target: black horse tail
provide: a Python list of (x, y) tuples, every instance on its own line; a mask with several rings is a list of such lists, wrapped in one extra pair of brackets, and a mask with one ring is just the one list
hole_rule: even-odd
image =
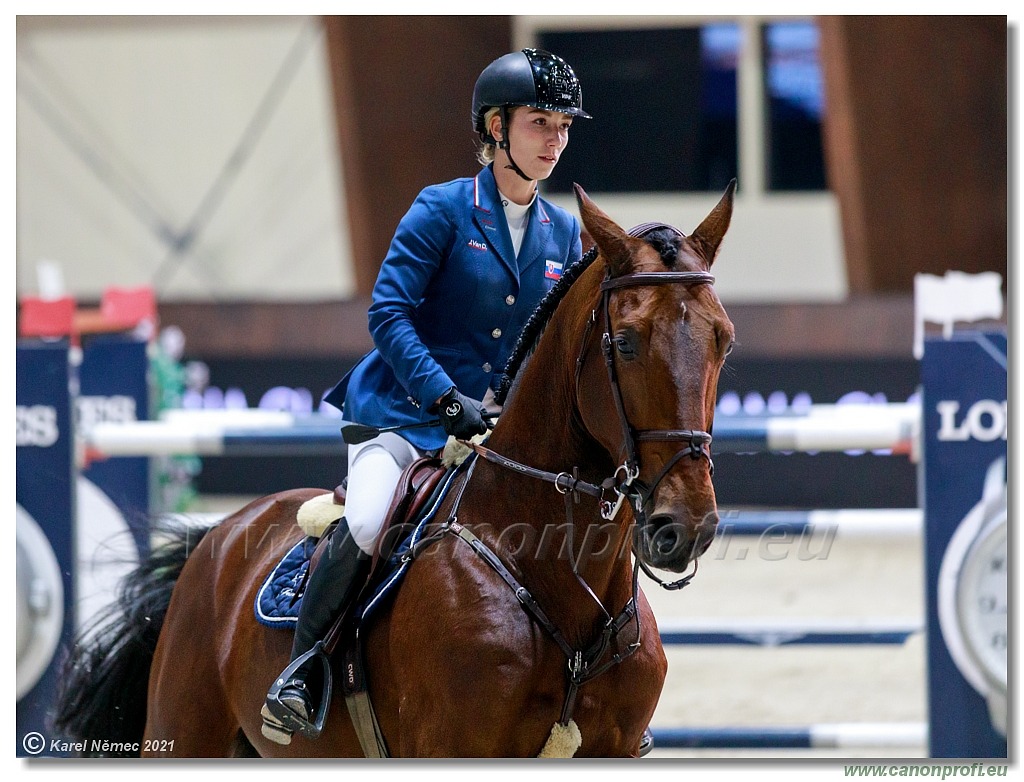
[[(175, 583), (189, 554), (211, 528), (194, 526), (180, 520), (160, 519), (152, 527), (154, 543), (151, 554), (121, 581), (116, 600), (93, 619), (80, 635), (64, 664), (53, 724), (54, 734), (78, 742), (86, 741), (85, 756), (138, 757), (139, 751), (130, 751), (131, 746), (141, 744), (146, 720), (148, 681), (157, 642)], [(93, 751), (94, 739), (98, 747), (114, 745), (114, 751)]]

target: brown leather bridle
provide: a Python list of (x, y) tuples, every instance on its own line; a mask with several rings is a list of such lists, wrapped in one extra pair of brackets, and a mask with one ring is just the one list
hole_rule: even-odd
[[(611, 292), (622, 288), (674, 284), (691, 285), (714, 284), (714, 276), (706, 272), (639, 272), (615, 277), (606, 277), (600, 286), (602, 297), (600, 306), (603, 314), (604, 326), (601, 343), (613, 398), (622, 431), (624, 461), (615, 473), (625, 476), (614, 487), (620, 498), (615, 507), (616, 512), (624, 497), (630, 499), (638, 525), (642, 527), (647, 523), (646, 510), (655, 490), (671, 469), (686, 455), (694, 459), (706, 458), (713, 476), (714, 467), (709, 448), (713, 436), (708, 432), (696, 429), (658, 430), (635, 430), (629, 422), (619, 382), (614, 358), (610, 306)], [(640, 467), (637, 442), (683, 442), (687, 445), (667, 461), (648, 486), (639, 481)], [(576, 382), (577, 390), (591, 330), (596, 321), (596, 308), (587, 323), (576, 365)], [(641, 238), (656, 230), (667, 229), (681, 237), (685, 235), (673, 227), (658, 223), (647, 223), (631, 229), (630, 235)]]
[(610, 309), (610, 294), (613, 290), (629, 287), (675, 284), (693, 285), (714, 283), (714, 276), (704, 272), (649, 272), (630, 274), (604, 280), (601, 285), (605, 329), (601, 341), (613, 397), (622, 428), (625, 457), (623, 466), (628, 474), (639, 474), (639, 460), (636, 447), (637, 442), (665, 441), (686, 443), (688, 448), (680, 450), (663, 468), (656, 477), (647, 493), (647, 499), (667, 473), (682, 456), (689, 455), (694, 459), (707, 458), (712, 475), (714, 467), (709, 448), (713, 436), (709, 432), (693, 429), (663, 430), (634, 430), (628, 420), (616, 370), (613, 349)]
[[(556, 474), (524, 465), (494, 452), (482, 445), (470, 443), (470, 447), (487, 460), (518, 473), (553, 483), (558, 491), (567, 497), (567, 515), (571, 509), (567, 496), (583, 492), (599, 499), (601, 517), (606, 520), (614, 519), (624, 501), (628, 499), (633, 507), (637, 529), (644, 529), (647, 524), (647, 508), (656, 489), (674, 466), (687, 455), (696, 460), (706, 457), (712, 476), (715, 468), (710, 453), (711, 433), (697, 429), (659, 430), (634, 430), (628, 419), (616, 369), (613, 348), (610, 299), (613, 292), (622, 288), (679, 284), (690, 286), (714, 283), (715, 277), (707, 272), (640, 272), (605, 278), (600, 285), (601, 301), (592, 311), (584, 330), (575, 368), (575, 383), (578, 397), (581, 371), (588, 351), (590, 335), (600, 307), (604, 320), (601, 346), (607, 368), (612, 395), (622, 431), (624, 460), (612, 476), (595, 485), (578, 478), (575, 470)], [(681, 442), (687, 445), (670, 458), (649, 484), (639, 481), (640, 467), (637, 442)], [(687, 585), (696, 574), (696, 559), (693, 572), (677, 581), (667, 583), (654, 574), (638, 555), (636, 561), (647, 575), (666, 589), (679, 589)], [(680, 237), (686, 236), (674, 227), (660, 223), (646, 223), (633, 228), (628, 234), (641, 239), (657, 230), (667, 229)], [(605, 498), (609, 490), (618, 496), (614, 503)]]

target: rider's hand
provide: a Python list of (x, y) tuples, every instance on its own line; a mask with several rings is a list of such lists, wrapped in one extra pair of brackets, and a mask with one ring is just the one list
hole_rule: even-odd
[(486, 433), (487, 427), (483, 418), (482, 403), (462, 395), (454, 386), (438, 400), (438, 411), (442, 426), (447, 434), (461, 440), (468, 440), (474, 435)]

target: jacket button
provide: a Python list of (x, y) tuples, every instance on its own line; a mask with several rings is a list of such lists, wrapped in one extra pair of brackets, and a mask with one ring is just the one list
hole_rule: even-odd
[(491, 334), (492, 338), (497, 339), (501, 337), (502, 333), (501, 329), (500, 328), (496, 328), (492, 330)]
[(420, 408), (420, 404), (417, 400), (410, 396), (407, 396), (407, 401), (413, 406), (417, 408)]
[(510, 294), (505, 299), (505, 303), (510, 306), (514, 305), (516, 300), (516, 298), (514, 295)]
[(489, 363), (485, 363), (481, 366), (482, 370), (486, 373), (490, 373), (492, 370), (492, 365)]

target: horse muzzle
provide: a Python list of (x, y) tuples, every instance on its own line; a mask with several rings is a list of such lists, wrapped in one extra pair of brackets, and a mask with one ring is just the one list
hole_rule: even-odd
[(643, 562), (651, 567), (678, 573), (685, 571), (689, 565), (707, 551), (713, 541), (718, 522), (718, 511), (713, 510), (696, 519), (688, 512), (655, 511), (636, 527), (636, 549)]

